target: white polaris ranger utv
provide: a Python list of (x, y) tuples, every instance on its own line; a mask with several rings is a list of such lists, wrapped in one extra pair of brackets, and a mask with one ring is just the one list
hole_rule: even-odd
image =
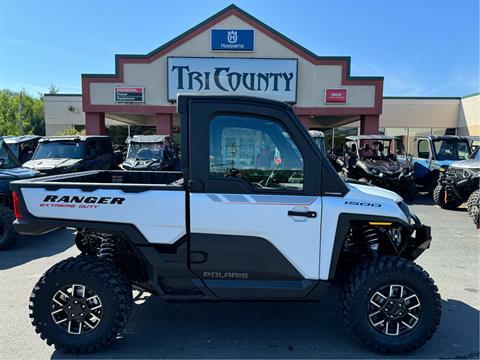
[(441, 312), (441, 300), (433, 281), (424, 270), (413, 262), (431, 244), (430, 228), (420, 223), (397, 194), (372, 186), (343, 183), (288, 105), (274, 101), (243, 97), (199, 96), (179, 96), (178, 106), (181, 122), (182, 172), (149, 172), (93, 171), (12, 182), (17, 230), (24, 234), (41, 234), (58, 228), (73, 227), (78, 228), (77, 243), (84, 254), (60, 262), (42, 276), (33, 290), (30, 301), (31, 319), (37, 333), (50, 344), (65, 352), (91, 352), (110, 345), (125, 327), (132, 308), (132, 286), (146, 290), (167, 300), (294, 300), (307, 301), (320, 299), (330, 285), (336, 282), (342, 283), (340, 314), (349, 330), (365, 345), (381, 353), (398, 354), (415, 350), (431, 338), (439, 323)]

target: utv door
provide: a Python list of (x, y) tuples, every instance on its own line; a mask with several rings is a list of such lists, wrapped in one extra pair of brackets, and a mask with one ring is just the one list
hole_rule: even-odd
[(189, 164), (191, 177), (190, 210), (190, 228), (191, 270), (219, 297), (267, 298), (272, 297), (302, 297), (307, 295), (317, 283), (319, 271), (321, 207), (320, 184), (320, 154), (299, 121), (284, 106), (231, 102), (225, 100), (214, 103), (199, 100), (190, 102), (189, 115)]

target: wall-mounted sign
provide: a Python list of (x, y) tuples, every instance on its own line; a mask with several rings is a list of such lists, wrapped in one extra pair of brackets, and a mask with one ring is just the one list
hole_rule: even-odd
[(346, 103), (347, 101), (347, 89), (326, 89), (325, 94), (325, 103)]
[(145, 99), (144, 98), (145, 92), (143, 87), (114, 87), (114, 95), (115, 103), (144, 103)]
[(290, 103), (296, 103), (297, 83), (297, 59), (274, 59), (252, 58), (205, 58), (183, 57), (169, 57), (167, 62), (168, 82), (168, 101), (175, 101), (178, 93), (182, 93), (234, 95), (247, 95), (268, 98)]
[(211, 51), (254, 51), (254, 29), (211, 29)]

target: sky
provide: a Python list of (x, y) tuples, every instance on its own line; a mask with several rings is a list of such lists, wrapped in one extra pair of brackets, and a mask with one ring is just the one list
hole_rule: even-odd
[(55, 84), (62, 93), (81, 93), (81, 73), (114, 73), (114, 54), (146, 54), (233, 3), (278, 31), (320, 56), (351, 56), (351, 74), (355, 76), (384, 76), (384, 96), (465, 96), (479, 91), (479, 0), (303, 0), (181, 1), (148, 1), (144, 0), (128, 1), (85, 0), (81, 1), (55, 0), (42, 1), (0, 0), (0, 87), (17, 91), (23, 89), (33, 95), (46, 92), (51, 84)]

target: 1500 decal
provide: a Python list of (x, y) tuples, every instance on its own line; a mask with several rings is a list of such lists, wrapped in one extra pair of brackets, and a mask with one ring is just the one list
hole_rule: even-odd
[(380, 207), (383, 205), (376, 203), (365, 202), (353, 201), (345, 201), (345, 205), (365, 206), (368, 207)]

